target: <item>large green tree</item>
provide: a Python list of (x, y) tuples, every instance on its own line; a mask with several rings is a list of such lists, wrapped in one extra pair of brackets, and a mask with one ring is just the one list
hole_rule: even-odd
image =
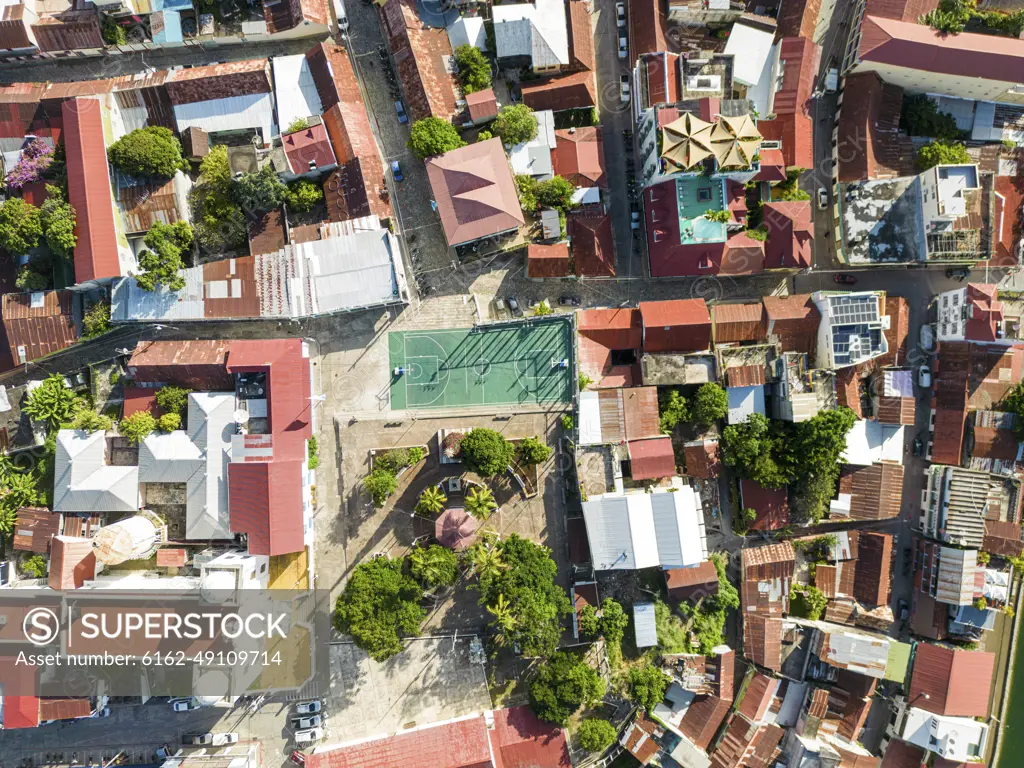
[(21, 411), (36, 420), (44, 422), (49, 432), (54, 432), (71, 421), (84, 406), (84, 402), (68, 386), (64, 378), (58, 374), (54, 374), (44, 379), (40, 386), (33, 389)]
[(736, 469), (742, 474), (769, 488), (781, 488), (792, 479), (788, 469), (778, 463), (776, 445), (779, 437), (772, 431), (772, 425), (768, 418), (761, 414), (753, 413), (743, 422), (726, 426), (722, 433), (721, 444), (723, 461), (729, 466)]
[(417, 121), (412, 125), (408, 146), (416, 156), (422, 159), (442, 154), (466, 145), (458, 132), (451, 123), (440, 118), (428, 117)]
[(701, 425), (707, 426), (725, 417), (728, 412), (728, 399), (726, 391), (716, 383), (710, 382), (702, 385), (698, 390), (693, 401), (692, 414), (694, 421)]
[(20, 256), (36, 246), (43, 235), (41, 218), (39, 209), (20, 198), (12, 197), (3, 202), (0, 206), (0, 248), (13, 256)]
[(108, 158), (110, 163), (126, 174), (134, 177), (172, 178), (176, 171), (187, 168), (187, 163), (183, 158), (180, 142), (169, 129), (159, 126), (150, 126), (132, 131), (122, 137), (108, 148)]
[(72, 257), (77, 241), (75, 233), (76, 215), (74, 210), (64, 197), (63, 189), (47, 184), (46, 189), (48, 196), (40, 208), (40, 215), (43, 234), (47, 245), (54, 254), (66, 259)]
[(564, 211), (572, 207), (572, 198), (576, 190), (570, 182), (564, 178), (556, 175), (550, 179), (538, 182), (535, 193), (537, 201), (542, 207), (552, 208), (560, 211)]
[(577, 733), (581, 747), (590, 752), (602, 752), (614, 743), (617, 735), (615, 727), (608, 721), (600, 718), (588, 718), (581, 723)]
[(243, 245), (247, 240), (247, 230), (245, 218), (241, 208), (232, 198), (233, 181), (225, 145), (219, 145), (212, 148), (200, 167), (200, 174), (190, 196), (196, 238), (200, 246), (208, 253), (219, 253)]
[(516, 104), (502, 107), (491, 127), (493, 134), (500, 137), (503, 143), (512, 146), (529, 141), (536, 137), (538, 128), (537, 119), (532, 110), (524, 104)]
[(232, 194), (235, 201), (243, 210), (253, 215), (257, 215), (276, 208), (281, 205), (288, 192), (287, 188), (271, 165), (267, 165), (253, 173), (246, 173), (235, 179)]
[(972, 162), (964, 144), (959, 142), (944, 140), (935, 140), (917, 150), (916, 163), (919, 169), (923, 171), (938, 165), (955, 164), (964, 164)]
[(646, 709), (648, 713), (652, 712), (655, 706), (663, 701), (666, 689), (671, 681), (658, 667), (647, 665), (639, 668), (635, 667), (630, 670), (628, 679), (629, 683), (629, 694), (631, 699)]
[(507, 600), (511, 614), (515, 617), (517, 623), (510, 639), (519, 644), (521, 652), (527, 656), (547, 656), (557, 648), (562, 634), (561, 621), (572, 613), (572, 607), (564, 589), (557, 584), (557, 567), (547, 548), (513, 534), (500, 544), (501, 566), (480, 573), (480, 604), (487, 606), (497, 604), (499, 594)]
[(426, 614), (420, 603), (424, 592), (411, 575), (404, 572), (402, 559), (379, 557), (357, 565), (343, 593), (337, 600), (333, 616), (333, 625), (338, 631), (352, 636), (357, 646), (364, 650), (374, 660), (381, 662), (403, 651), (402, 637), (417, 634)]
[(408, 556), (411, 574), (426, 587), (449, 586), (455, 583), (458, 577), (458, 556), (453, 552), (437, 544), (433, 544), (428, 547), (419, 547), (412, 550)]
[(180, 271), (185, 267), (181, 256), (192, 248), (193, 232), (191, 225), (185, 221), (178, 221), (173, 224), (154, 223), (142, 242), (148, 247), (139, 253), (138, 261), (141, 272), (136, 277), (136, 281), (140, 288), (147, 291), (156, 291), (162, 284), (174, 292), (185, 287), (185, 280)]
[(466, 44), (457, 47), (454, 52), (455, 61), (458, 67), (458, 76), (465, 95), (490, 88), (492, 84), (491, 70), (490, 63), (477, 47)]
[(485, 428), (474, 428), (461, 442), (461, 456), (463, 461), (469, 469), (483, 476), (492, 476), (503, 472), (513, 460), (515, 453), (514, 445), (508, 441), (497, 431)]
[(579, 656), (564, 652), (556, 652), (538, 670), (537, 675), (530, 688), (531, 704), (539, 719), (565, 726), (571, 715), (584, 705), (596, 703), (605, 693), (606, 685), (600, 675)]

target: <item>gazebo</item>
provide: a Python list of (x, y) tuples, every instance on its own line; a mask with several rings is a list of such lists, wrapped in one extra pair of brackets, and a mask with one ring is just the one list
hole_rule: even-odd
[(444, 511), (437, 519), (435, 523), (435, 537), (441, 545), (457, 551), (465, 549), (472, 545), (477, 539), (477, 531), (481, 523), (462, 508), (452, 508)]

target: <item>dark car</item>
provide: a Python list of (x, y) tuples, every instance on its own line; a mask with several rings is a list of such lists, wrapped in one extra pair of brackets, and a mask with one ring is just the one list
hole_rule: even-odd
[(913, 453), (915, 456), (919, 456), (923, 455), (924, 444), (920, 436), (914, 438), (913, 445)]
[(520, 317), (524, 316), (524, 312), (516, 298), (512, 296), (510, 296), (505, 299), (509, 309), (515, 317)]
[(857, 282), (857, 278), (852, 275), (843, 273), (839, 273), (834, 276), (834, 282), (841, 284), (854, 284)]
[(579, 298), (571, 296), (561, 296), (559, 299), (559, 306), (580, 306), (581, 302)]
[(189, 733), (182, 736), (182, 743), (186, 745), (212, 745), (215, 736), (211, 733)]
[(964, 267), (956, 268), (947, 268), (945, 273), (947, 278), (954, 279), (961, 281), (965, 280), (969, 276), (971, 272), (970, 268)]

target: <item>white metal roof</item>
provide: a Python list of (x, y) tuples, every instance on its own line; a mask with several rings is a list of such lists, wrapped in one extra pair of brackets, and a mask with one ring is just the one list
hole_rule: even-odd
[(492, 9), (498, 58), (529, 56), (534, 68), (541, 68), (568, 65), (569, 61), (565, 0), (536, 0), (536, 3), (509, 4), (495, 5)]
[(907, 712), (901, 737), (907, 742), (957, 762), (974, 760), (978, 755), (972, 755), (968, 748), (972, 745), (980, 746), (985, 739), (988, 725), (970, 718), (937, 715), (916, 707), (910, 707)]
[(296, 119), (322, 115), (323, 110), (322, 105), (306, 56), (302, 54), (278, 56), (271, 59), (274, 85), (274, 94), (277, 108), (278, 124), (283, 132)]
[(641, 648), (656, 646), (658, 642), (655, 613), (655, 604), (650, 603), (634, 603), (633, 611), (636, 647)]
[(865, 466), (881, 461), (888, 461), (902, 464), (904, 443), (905, 427), (898, 425), (886, 425), (870, 420), (857, 420), (847, 435), (846, 448), (841, 457), (842, 463)]
[(184, 430), (179, 429), (168, 433), (153, 433), (143, 440), (139, 448), (139, 481), (147, 483), (185, 483), (197, 472), (204, 468), (202, 453), (189, 437)]
[(571, 199), (573, 204), (577, 205), (596, 204), (600, 204), (601, 198), (600, 189), (596, 187), (577, 187)]
[(485, 27), (483, 18), (479, 16), (468, 17), (460, 15), (455, 21), (448, 25), (447, 32), (453, 51), (462, 45), (471, 45), (483, 51), (487, 50)]
[(764, 70), (766, 62), (770, 61), (774, 39), (774, 34), (743, 23), (739, 21), (732, 26), (724, 53), (733, 56), (733, 81), (746, 86), (752, 86), (758, 84)]
[(268, 141), (275, 134), (274, 123), (273, 96), (269, 93), (262, 93), (228, 97), (172, 106), (179, 133), (191, 127), (197, 127), (209, 133), (247, 129), (257, 129), (261, 131), (264, 139)]
[(579, 398), (578, 415), (579, 445), (584, 446), (603, 444), (601, 424), (599, 392), (592, 390), (587, 390), (580, 393)]
[(662, 490), (654, 493), (636, 492), (621, 494), (611, 493), (593, 497), (582, 504), (594, 568), (598, 570), (629, 570), (656, 566), (669, 567), (683, 567), (696, 565), (707, 558), (707, 548), (701, 508), (696, 492), (691, 487), (683, 487), (673, 492)]
[(744, 422), (752, 413), (766, 414), (765, 406), (764, 385), (751, 386), (730, 387), (726, 390), (728, 398), (728, 424), (735, 424)]
[(205, 468), (189, 477), (186, 488), (186, 539), (230, 539), (227, 475), (227, 465), (230, 461), (231, 435), (236, 432), (234, 393), (203, 392), (190, 394), (188, 401), (188, 437), (203, 455)]
[(60, 512), (133, 512), (139, 509), (139, 474), (137, 466), (111, 466), (106, 463), (106, 444), (104, 431), (89, 432), (64, 429), (59, 431), (56, 442), (53, 510)]

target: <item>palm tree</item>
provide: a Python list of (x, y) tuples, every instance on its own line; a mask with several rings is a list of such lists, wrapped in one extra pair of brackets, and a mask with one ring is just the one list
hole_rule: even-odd
[(504, 595), (499, 593), (495, 605), (486, 607), (486, 609), (494, 618), (490, 625), (496, 628), (497, 632), (493, 639), (498, 646), (504, 646), (508, 644), (510, 638), (518, 623), (516, 618), (511, 611), (511, 607)]
[(484, 580), (497, 577), (507, 567), (502, 558), (501, 551), (497, 545), (490, 545), (480, 541), (469, 550), (468, 557), (471, 570), (479, 579)]
[(453, 584), (458, 576), (456, 556), (451, 552), (437, 545), (433, 545), (425, 548), (421, 547), (411, 551), (408, 556), (411, 574), (429, 587)]
[(465, 498), (464, 506), (468, 513), (474, 517), (482, 521), (486, 520), (490, 515), (493, 510), (497, 508), (497, 504), (490, 489), (486, 487), (475, 486), (470, 489)]
[(445, 494), (435, 485), (431, 485), (424, 489), (419, 498), (415, 508), (416, 512), (427, 515), (439, 514), (444, 508), (447, 498)]

